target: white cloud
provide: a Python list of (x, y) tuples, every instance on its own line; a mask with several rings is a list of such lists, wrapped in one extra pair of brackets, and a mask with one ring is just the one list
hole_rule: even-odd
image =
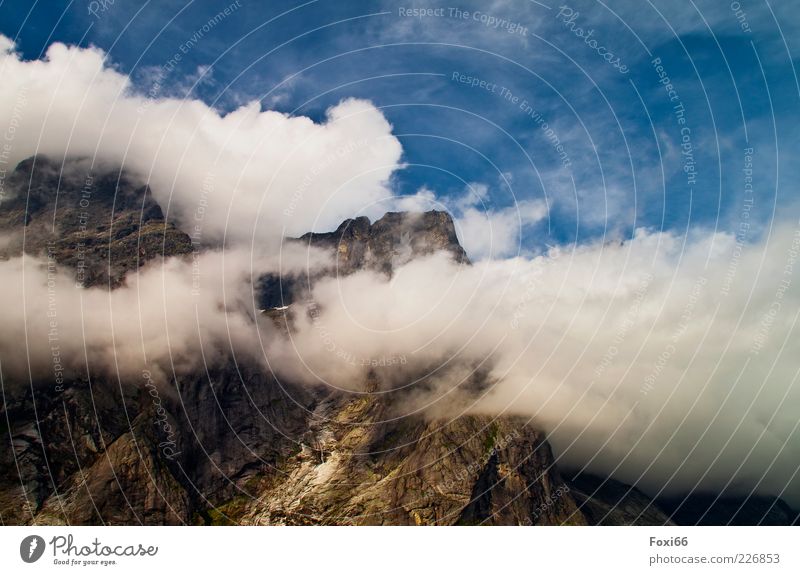
[[(205, 201), (201, 235), (207, 242), (218, 242), (226, 233), (231, 240), (263, 242), (278, 238), (284, 230), (290, 235), (335, 227), (340, 221), (373, 202), (392, 196), (387, 181), (398, 165), (402, 149), (384, 116), (369, 102), (349, 98), (328, 110), (325, 123), (318, 124), (305, 117), (293, 117), (262, 109), (256, 101), (223, 116), (200, 101), (164, 97), (156, 90), (154, 99), (135, 92), (129, 78), (113, 69), (100, 49), (70, 47), (57, 43), (50, 46), (44, 60), (24, 61), (11, 50), (11, 41), (2, 37), (0, 65), (4, 80), (0, 88), (0, 126), (17, 123), (9, 164), (37, 153), (58, 157), (85, 156), (124, 167), (148, 179), (160, 204), (187, 229), (198, 223), (198, 207)], [(15, 121), (13, 115), (15, 109), (22, 109)]]
[(477, 259), (506, 257), (523, 252), (521, 232), (523, 228), (541, 221), (548, 215), (543, 201), (520, 201), (515, 206), (499, 209), (480, 210), (475, 208), (469, 208), (458, 214), (456, 221), (460, 241), (471, 258)]
[(489, 188), (486, 184), (474, 182), (467, 185), (462, 195), (456, 198), (441, 200), (450, 207), (455, 220), (459, 241), (473, 260), (502, 258), (521, 254), (528, 251), (522, 247), (522, 233), (524, 228), (534, 225), (547, 217), (547, 208), (545, 202), (540, 200), (518, 200), (513, 206), (494, 208), (491, 204)]
[[(19, 257), (0, 262), (0, 313), (4, 320), (0, 333), (0, 359), (6, 383), (12, 385), (27, 381), (53, 381), (54, 357), (67, 376), (85, 373), (87, 360), (93, 372), (135, 381), (145, 367), (162, 375), (202, 373), (204, 365), (214, 366), (230, 361), (230, 350), (235, 349), (238, 357), (257, 362), (263, 360), (257, 334), (258, 300), (252, 280), (268, 272), (301, 273), (308, 269), (318, 269), (331, 264), (329, 255), (294, 244), (285, 244), (280, 253), (251, 252), (245, 247), (196, 253), (190, 258), (155, 259), (137, 272), (129, 273), (123, 286), (111, 291), (101, 288), (78, 288), (72, 273), (43, 258)], [(260, 326), (266, 338), (272, 335), (272, 324), (265, 320)], [(19, 349), (20, 334), (26, 334), (24, 354)]]

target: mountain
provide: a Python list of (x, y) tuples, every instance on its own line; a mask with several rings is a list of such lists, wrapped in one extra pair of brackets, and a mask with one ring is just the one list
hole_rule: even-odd
[[(424, 413), (396, 418), (396, 394), (378, 393), (374, 371), (366, 371), (358, 393), (350, 393), (280, 380), (261, 367), (233, 357), (226, 364), (173, 381), (168, 389), (154, 390), (145, 379), (117, 381), (94, 372), (70, 375), (60, 392), (49, 381), (5, 381), (0, 432), (5, 449), (0, 450), (0, 521), (4, 524), (275, 524), (505, 525), (666, 524), (699, 520), (690, 500), (682, 504), (653, 502), (643, 492), (611, 479), (582, 475), (573, 477), (560, 471), (544, 433), (522, 418), (467, 416), (447, 419)], [(63, 169), (73, 175), (57, 175), (60, 165), (40, 157), (23, 162), (9, 178), (13, 194), (0, 205), (0, 233), (25, 240), (9, 243), (7, 256), (24, 250), (38, 254), (49, 239), (58, 242), (57, 264), (75, 271), (84, 260), (88, 284), (113, 289), (124, 283), (124, 273), (154, 258), (185, 254), (192, 248), (188, 236), (166, 221), (148, 189), (123, 172), (92, 176), (91, 203), (80, 205), (85, 163), (71, 160)], [(442, 249), (467, 266), (451, 217), (441, 211), (422, 214), (391, 213), (371, 224), (365, 217), (346, 221), (333, 233), (305, 235), (295, 241), (334, 251), (340, 274), (367, 268), (390, 274), (396, 264)], [(751, 500), (745, 513), (718, 513), (713, 501), (702, 520), (758, 523), (775, 500)], [(794, 512), (782, 501), (769, 520), (791, 523)], [(93, 224), (84, 231), (72, 222), (78, 210)], [(77, 242), (87, 235), (93, 248), (79, 258)], [(59, 226), (51, 226), (57, 209)]]

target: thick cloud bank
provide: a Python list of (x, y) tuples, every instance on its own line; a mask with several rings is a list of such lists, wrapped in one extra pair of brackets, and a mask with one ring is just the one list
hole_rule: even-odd
[[(279, 269), (276, 257), (251, 260), (250, 252), (230, 249), (225, 251), (207, 251), (191, 259), (175, 258), (155, 261), (127, 277), (125, 286), (111, 291), (99, 288), (84, 289), (76, 286), (75, 275), (59, 268), (51, 258), (20, 257), (0, 262), (0, 275), (4, 280), (0, 290), (3, 327), (0, 331), (0, 359), (7, 384), (28, 383), (28, 365), (33, 381), (60, 384), (62, 379), (85, 376), (88, 365), (95, 375), (118, 376), (124, 381), (136, 381), (143, 368), (157, 373), (160, 382), (202, 371), (206, 367), (229, 361), (233, 350), (247, 361), (259, 360), (251, 275), (252, 265), (265, 272)], [(280, 268), (288, 269), (285, 260)], [(270, 330), (266, 323), (261, 330)]]
[(13, 51), (12, 41), (0, 36), (0, 126), (14, 126), (13, 141), (6, 159), (8, 166), (37, 153), (59, 157), (82, 156), (123, 167), (148, 179), (161, 206), (168, 207), (170, 216), (187, 229), (202, 221), (200, 235), (206, 243), (218, 242), (224, 235), (238, 241), (264, 241), (314, 230), (330, 229), (363, 206), (390, 196), (386, 181), (398, 165), (402, 149), (385, 118), (370, 102), (349, 99), (328, 110), (326, 123), (319, 124), (306, 117), (292, 117), (273, 111), (263, 111), (256, 101), (224, 116), (197, 99), (151, 98), (136, 92), (129, 78), (111, 68), (101, 50), (70, 47), (57, 43), (50, 46), (43, 61), (24, 61)]

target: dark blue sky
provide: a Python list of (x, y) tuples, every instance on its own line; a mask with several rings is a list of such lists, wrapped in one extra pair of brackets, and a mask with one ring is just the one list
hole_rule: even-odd
[[(799, 2), (748, 2), (738, 14), (728, 2), (538, 2), (520, 0), (450, 4), (438, 2), (260, 2), (241, 0), (238, 7), (185, 52), (176, 68), (163, 80), (164, 94), (201, 98), (224, 112), (257, 98), (268, 108), (319, 119), (326, 108), (349, 96), (366, 98), (382, 109), (403, 144), (407, 167), (396, 174), (397, 193), (412, 193), (424, 185), (445, 197), (461, 196), (466, 181), (489, 185), (489, 203), (501, 209), (521, 199), (547, 199), (550, 219), (524, 232), (525, 243), (580, 241), (606, 234), (621, 238), (641, 226), (683, 231), (696, 226), (736, 233), (742, 208), (745, 149), (753, 147), (754, 192), (752, 240), (769, 227), (774, 215), (796, 218), (800, 105), (796, 58), (800, 33)], [(14, 39), (25, 58), (37, 59), (51, 42), (97, 46), (146, 93), (154, 73), (230, 2), (117, 2), (111, 3), (4, 2), (0, 7), (0, 32)], [(659, 81), (661, 73), (672, 82), (672, 94)], [(685, 123), (680, 124), (675, 105), (682, 105)], [(652, 64), (659, 57), (663, 71)]]

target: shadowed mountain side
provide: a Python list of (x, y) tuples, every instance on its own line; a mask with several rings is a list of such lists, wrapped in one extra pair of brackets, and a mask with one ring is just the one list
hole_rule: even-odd
[[(11, 381), (4, 372), (4, 400), (0, 414), (0, 439), (8, 448), (0, 450), (0, 523), (5, 524), (314, 524), (471, 525), (652, 524), (687, 523), (759, 523), (790, 523), (797, 514), (776, 499), (722, 500), (705, 515), (702, 501), (694, 497), (683, 505), (665, 500), (654, 505), (646, 495), (617, 481), (586, 477), (564, 481), (544, 434), (527, 420), (514, 417), (461, 416), (450, 420), (428, 413), (396, 417), (403, 393), (379, 393), (367, 371), (357, 394), (280, 380), (264, 366), (225, 349), (215, 366), (172, 377), (156, 388), (145, 377), (110, 378), (108, 366), (87, 365), (85, 375), (65, 374), (64, 381)], [(147, 188), (118, 173), (92, 175), (89, 204), (85, 203), (83, 163), (70, 161), (68, 173), (60, 173), (61, 166), (39, 158), (21, 163), (8, 184), (13, 193), (2, 201), (0, 232), (11, 236), (5, 247), (11, 255), (22, 250), (38, 254), (53, 240), (57, 263), (78, 273), (83, 264), (87, 285), (120, 286), (124, 274), (155, 256), (187, 253), (191, 248), (188, 236), (165, 221)], [(340, 274), (368, 268), (391, 275), (394, 266), (437, 250), (448, 250), (458, 262), (468, 264), (450, 217), (441, 211), (421, 214), (388, 214), (373, 224), (364, 218), (350, 219), (330, 234), (308, 234), (295, 241), (335, 250)], [(266, 313), (287, 332), (292, 328), (283, 309)]]
[(88, 161), (71, 159), (62, 164), (42, 155), (22, 161), (8, 177), (5, 197), (0, 205), (0, 227), (4, 240), (0, 246), (0, 256), (12, 257), (23, 253), (52, 257), (59, 265), (74, 271), (77, 282), (85, 286), (108, 285), (115, 287), (121, 284), (126, 273), (139, 267), (154, 257), (165, 257), (191, 253), (192, 247), (189, 236), (167, 221), (147, 186), (137, 183), (133, 177), (123, 171), (92, 169)]

